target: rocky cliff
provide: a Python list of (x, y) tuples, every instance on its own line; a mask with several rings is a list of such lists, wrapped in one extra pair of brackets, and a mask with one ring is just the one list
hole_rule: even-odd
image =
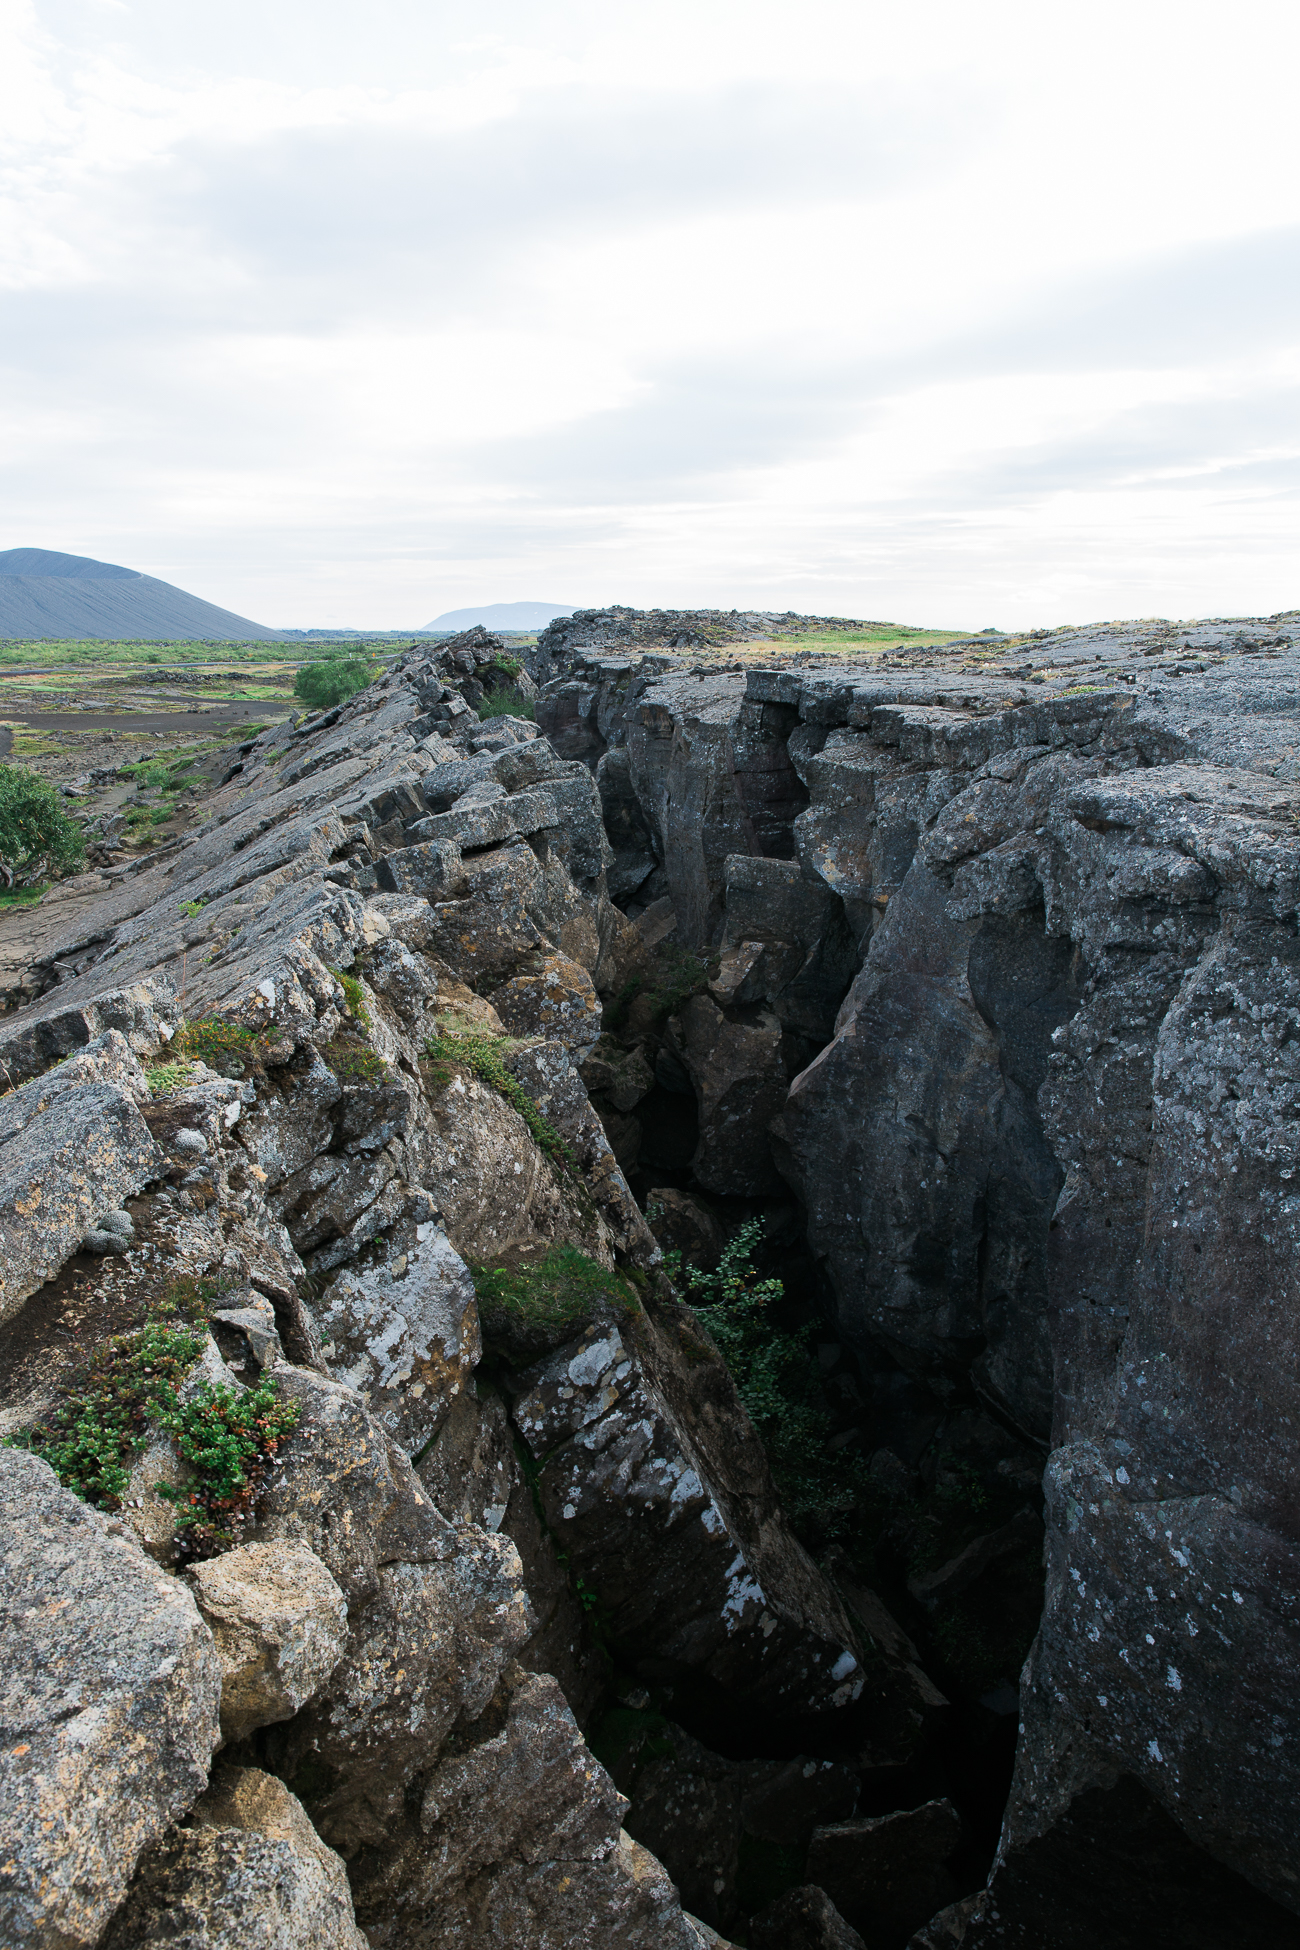
[(1103, 630), (873, 658), (697, 663), (611, 612), (573, 618), (536, 721), (477, 711), (513, 672), (485, 632), (407, 658), (353, 701), (233, 749), (204, 825), (162, 853), (106, 870), (0, 1030), (0, 1397), (6, 1616), (0, 1914), (14, 1944), (698, 1945), (733, 1940), (830, 1946), (1300, 1944), (1293, 1859), (1294, 1437), (1298, 670), (1295, 621)]
[(1260, 623), (1103, 628), (862, 665), (666, 670), (626, 658), (591, 657), (545, 695), (543, 721), (557, 746), (591, 765), (620, 854), (610, 875), (628, 897), (669, 895), (681, 939), (712, 960), (709, 987), (679, 1012), (672, 1044), (697, 1100), (690, 1167), (698, 1184), (738, 1196), (793, 1188), (839, 1330), (871, 1372), (887, 1357), (938, 1401), (970, 1399), (1045, 1455), (1047, 1585), (1043, 1619), (1022, 1679), (1016, 1774), (989, 1891), (934, 1941), (1052, 1945), (1299, 1941), (1291, 1763), (1297, 1649), (1294, 1392), (1297, 1137), (1300, 630), (1291, 616)]

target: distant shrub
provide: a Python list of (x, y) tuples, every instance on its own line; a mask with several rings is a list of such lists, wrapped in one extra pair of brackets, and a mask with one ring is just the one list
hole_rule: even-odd
[(322, 662), (304, 666), (297, 673), (294, 685), (294, 695), (313, 708), (328, 708), (341, 703), (366, 687), (374, 673), (372, 665), (364, 659), (355, 657), (335, 657)]
[(485, 694), (478, 707), (478, 717), (483, 720), (509, 715), (533, 721), (535, 714), (533, 701), (514, 687), (504, 687)]
[(30, 886), (81, 865), (84, 861), (84, 839), (78, 826), (66, 813), (57, 788), (23, 768), (0, 764), (0, 876), (7, 888)]

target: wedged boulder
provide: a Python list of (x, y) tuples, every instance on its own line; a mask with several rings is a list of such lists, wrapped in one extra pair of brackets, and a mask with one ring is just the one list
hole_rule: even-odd
[(960, 1893), (945, 1865), (961, 1841), (961, 1820), (948, 1800), (938, 1800), (882, 1817), (826, 1826), (814, 1830), (807, 1858), (808, 1878), (826, 1891), (841, 1912), (874, 1941), (904, 1943), (913, 1932)]
[(663, 1248), (680, 1253), (683, 1265), (711, 1271), (717, 1267), (726, 1243), (726, 1234), (722, 1223), (701, 1199), (672, 1187), (651, 1188), (647, 1201), (648, 1223)]
[(102, 1517), (61, 1486), (48, 1464), (22, 1451), (0, 1448), (0, 1642), (3, 1667), (0, 1786), (0, 1933), (7, 1944), (91, 1949), (122, 1898), (141, 1853), (183, 1815), (203, 1789), (217, 1737), (222, 1668), (209, 1631), (185, 1586), (156, 1566), (113, 1520)]
[(348, 1636), (346, 1598), (317, 1556), (301, 1543), (251, 1543), (190, 1567), (187, 1574), (201, 1613), (211, 1630), (222, 1665), (221, 1730), (226, 1742), (238, 1741), (255, 1728), (288, 1719), (320, 1688), (343, 1656)]
[(427, 1443), (458, 1395), (468, 1386), (482, 1349), (472, 1277), (466, 1265), (439, 1227), (428, 1220), (399, 1226), (387, 1242), (385, 1258), (373, 1264), (361, 1259), (339, 1271), (313, 1306), (330, 1372), (365, 1397), (373, 1417), (412, 1455)]
[(739, 1019), (727, 1016), (710, 995), (691, 996), (672, 1023), (673, 1045), (694, 1084), (699, 1110), (699, 1139), (692, 1166), (697, 1180), (707, 1191), (738, 1196), (757, 1196), (781, 1189), (782, 1183), (772, 1159), (767, 1127), (786, 1101), (788, 1082), (782, 1057), (782, 1028), (775, 1014), (760, 1008)]
[(679, 1890), (683, 1904), (692, 1915), (724, 1933), (741, 1922), (738, 1885), (745, 1861), (753, 1859), (757, 1842), (804, 1850), (817, 1823), (854, 1813), (859, 1795), (859, 1779), (847, 1765), (802, 1755), (785, 1762), (761, 1759), (738, 1761), (713, 1753), (677, 1726), (666, 1724), (655, 1730), (653, 1752), (658, 1754), (636, 1772), (626, 1827), (661, 1860)]
[(588, 1092), (600, 1093), (603, 1103), (607, 1101), (617, 1112), (630, 1112), (654, 1086), (654, 1073), (640, 1045), (628, 1051), (610, 1037), (603, 1037), (581, 1062), (581, 1075)]
[(62, 1266), (102, 1215), (118, 1208), (160, 1169), (163, 1157), (141, 1117), (131, 1090), (114, 1081), (68, 1079), (66, 1086), (41, 1076), (4, 1098), (0, 1134), (0, 1322), (11, 1318), (31, 1295)]
[(588, 971), (561, 953), (537, 953), (523, 958), (510, 980), (494, 991), (491, 999), (508, 1033), (516, 1036), (535, 1035), (561, 1043), (579, 1063), (600, 1039), (601, 1006)]
[(528, 1637), (532, 1622), (515, 1549), (508, 1539), (453, 1526), (438, 1518), (445, 1535), (437, 1561), (387, 1563), (379, 1569), (377, 1594), (354, 1623), (345, 1655), (316, 1700), (295, 1716), (276, 1761), (288, 1780), (305, 1782), (301, 1790), (321, 1835), (348, 1856), (364, 1844), (382, 1845), (401, 1810), (408, 1783), (432, 1763), (450, 1732), (478, 1718), (494, 1694), (507, 1660)]
[(749, 1934), (750, 1950), (866, 1950), (862, 1937), (846, 1922), (824, 1890), (811, 1883), (787, 1892), (751, 1920)]
[(374, 1950), (436, 1950), (448, 1943), (527, 1950), (543, 1945), (570, 1950), (698, 1950), (698, 1938), (683, 1916), (672, 1884), (654, 1857), (619, 1831), (622, 1798), (586, 1747), (555, 1680), (513, 1669), (504, 1676), (499, 1730), (438, 1765), (427, 1783), (417, 1822), (390, 1855), (369, 1854), (355, 1871), (357, 1912)]
[(102, 1950), (149, 1950), (149, 1946), (182, 1946), (184, 1950), (367, 1950), (366, 1938), (357, 1930), (344, 1862), (318, 1837), (300, 1803), (280, 1781), (257, 1768), (219, 1769), (211, 1788), (194, 1809), (190, 1823), (155, 1846), (142, 1861), (129, 1896), (110, 1927)]

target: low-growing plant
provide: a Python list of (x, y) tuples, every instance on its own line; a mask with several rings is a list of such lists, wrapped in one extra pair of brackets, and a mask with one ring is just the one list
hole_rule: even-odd
[(85, 1500), (106, 1508), (115, 1508), (126, 1489), (134, 1457), (149, 1443), (149, 1419), (168, 1409), (177, 1401), (177, 1391), (201, 1351), (202, 1339), (191, 1324), (174, 1324), (160, 1310), (134, 1332), (118, 1335), (97, 1347), (68, 1397), (52, 1411), (47, 1421), (11, 1439), (12, 1446), (27, 1447), (48, 1462), (63, 1484)]
[(256, 1032), (242, 1025), (213, 1017), (183, 1022), (173, 1037), (173, 1048), (181, 1055), (211, 1063), (237, 1058), (246, 1063), (257, 1055), (260, 1040)]
[(205, 902), (201, 900), (191, 900), (179, 903), (179, 912), (189, 918), (197, 918), (205, 906)]
[(179, 1556), (207, 1556), (232, 1545), (252, 1517), (260, 1488), (281, 1444), (300, 1417), (300, 1403), (280, 1399), (278, 1383), (269, 1376), (247, 1391), (200, 1381), (185, 1401), (180, 1392), (203, 1347), (207, 1311), (223, 1296), (219, 1281), (175, 1280), (148, 1310), (141, 1326), (98, 1346), (47, 1420), (8, 1439), (8, 1446), (24, 1447), (47, 1461), (64, 1484), (85, 1500), (110, 1511), (121, 1504), (137, 1456), (148, 1446), (154, 1426), (166, 1432), (193, 1474), (185, 1486), (155, 1485), (157, 1495), (178, 1505)]
[(425, 1041), (426, 1081), (435, 1092), (447, 1088), (456, 1065), (467, 1068), (493, 1088), (519, 1113), (535, 1143), (556, 1165), (577, 1177), (577, 1157), (503, 1063), (502, 1050), (510, 1046), (510, 1039), (485, 1032), (464, 1032), (446, 1029)]
[(346, 1082), (369, 1083), (382, 1080), (387, 1074), (386, 1065), (368, 1044), (343, 1034), (333, 1038), (323, 1051), (325, 1062), (341, 1080)]
[(84, 863), (85, 849), (82, 831), (64, 810), (62, 798), (53, 785), (21, 767), (0, 764), (0, 878), (7, 888), (31, 886), (63, 874)]
[(157, 1493), (177, 1506), (177, 1527), (183, 1534), (180, 1553), (187, 1556), (210, 1556), (235, 1544), (252, 1519), (258, 1494), (281, 1444), (300, 1418), (301, 1404), (280, 1399), (278, 1383), (265, 1375), (255, 1387), (239, 1391), (226, 1384), (199, 1383), (188, 1400), (164, 1408), (159, 1418), (195, 1475), (192, 1484), (180, 1487), (160, 1485)]
[(189, 1077), (192, 1065), (187, 1061), (181, 1060), (146, 1066), (145, 1075), (152, 1094), (156, 1096), (166, 1094), (179, 1086)]
[(353, 656), (337, 656), (302, 667), (297, 673), (294, 684), (294, 695), (313, 708), (329, 708), (341, 703), (365, 688), (375, 674), (375, 668), (368, 660)]
[(485, 693), (478, 707), (478, 717), (484, 721), (508, 715), (529, 720), (535, 719), (534, 701), (512, 686), (506, 686)]

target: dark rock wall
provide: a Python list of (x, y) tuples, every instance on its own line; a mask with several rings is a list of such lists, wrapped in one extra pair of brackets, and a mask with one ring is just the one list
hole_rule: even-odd
[[(715, 954), (709, 1003), (724, 1025), (755, 1025), (757, 1007), (796, 1017), (790, 980), (772, 979), (781, 941), (813, 987), (808, 947), (767, 864), (788, 861), (827, 902), (815, 951), (834, 968), (802, 1022), (810, 1058), (787, 1084), (774, 1043), (766, 1073), (783, 1103), (769, 1126), (772, 1162), (798, 1194), (845, 1333), (870, 1358), (882, 1348), (937, 1396), (971, 1384), (996, 1416), (1049, 1448), (1047, 1609), (1022, 1688), (1023, 1738), (990, 1907), (969, 1926), (981, 1942), (1072, 1944), (1083, 1936), (1044, 1922), (1037, 1863), (1086, 1832), (1098, 1876), (1109, 1849), (1129, 1908), (1107, 1943), (1170, 1942), (1116, 1825), (1087, 1812), (1131, 1793), (1199, 1864), (1208, 1889), (1251, 1888), (1287, 1911), (1300, 1910), (1294, 1861), (1297, 1536), (1295, 1341), (1300, 1113), (1300, 994), (1296, 635), (1205, 625), (1182, 631), (1107, 628), (1034, 645), (1037, 661), (927, 667), (676, 673), (580, 668), (588, 719), (629, 752), (629, 777), (686, 941)], [(716, 1070), (683, 1010), (681, 1050), (706, 1122)], [(840, 976), (847, 988), (833, 1026), (825, 1019)]]

